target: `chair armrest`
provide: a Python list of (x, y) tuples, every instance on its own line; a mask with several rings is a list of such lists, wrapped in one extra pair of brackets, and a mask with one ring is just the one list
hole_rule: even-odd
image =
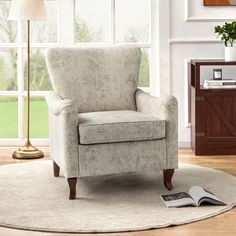
[(170, 96), (154, 97), (150, 95), (139, 89), (136, 92), (135, 97), (136, 101), (137, 111), (152, 115), (166, 121), (166, 134), (167, 156), (167, 164), (168, 168), (177, 168), (178, 148), (178, 104), (177, 100), (174, 96)]
[(51, 157), (60, 167), (63, 171), (66, 178), (79, 177), (79, 166), (78, 159), (79, 161), (78, 144), (78, 115), (77, 108), (70, 99), (64, 99), (62, 98), (54, 92), (50, 92), (45, 96), (48, 105), (49, 115), (49, 130), (51, 146)]
[(171, 125), (177, 126), (178, 116), (178, 104), (177, 99), (173, 96), (167, 96), (155, 97), (150, 95), (139, 89), (138, 88), (135, 95), (137, 110), (138, 111), (155, 116), (159, 118), (167, 121), (171, 121)]
[(48, 105), (49, 111), (53, 113), (53, 114), (58, 116), (59, 115), (62, 113), (70, 113), (73, 109), (73, 105), (72, 100), (68, 99), (63, 99), (58, 95), (54, 92), (49, 92), (45, 97)]

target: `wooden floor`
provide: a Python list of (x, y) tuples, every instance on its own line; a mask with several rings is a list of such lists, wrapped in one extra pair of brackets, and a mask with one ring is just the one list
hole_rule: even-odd
[[(194, 223), (178, 226), (155, 230), (143, 231), (127, 233), (101, 234), (98, 236), (102, 235), (111, 236), (115, 235), (124, 236), (236, 236), (236, 208), (228, 212), (210, 219)], [(181, 162), (199, 165), (213, 168), (225, 171), (231, 174), (236, 176), (236, 156), (210, 156), (198, 157), (194, 156), (191, 150), (179, 150), (179, 158)], [(36, 232), (17, 230), (5, 228), (0, 227), (0, 236), (63, 236), (72, 235), (72, 234), (59, 234), (46, 233)], [(0, 148), (0, 165), (4, 165), (9, 164), (22, 162), (24, 161), (14, 160), (11, 158), (11, 154), (14, 148)], [(48, 148), (42, 148), (46, 155), (45, 159), (50, 159), (49, 152)], [(74, 236), (79, 234), (73, 234)]]

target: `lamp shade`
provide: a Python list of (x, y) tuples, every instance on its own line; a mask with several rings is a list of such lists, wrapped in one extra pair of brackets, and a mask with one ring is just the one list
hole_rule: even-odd
[(44, 0), (12, 0), (11, 6), (8, 18), (8, 20), (22, 20), (38, 21), (47, 20), (47, 14), (45, 6)]

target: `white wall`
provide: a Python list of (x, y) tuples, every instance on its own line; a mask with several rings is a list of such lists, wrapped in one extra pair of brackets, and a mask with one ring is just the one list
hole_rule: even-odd
[[(190, 129), (188, 126), (188, 69), (188, 60), (198, 58), (202, 59), (209, 58), (224, 58), (224, 48), (222, 43), (217, 39), (214, 33), (214, 25), (225, 23), (223, 21), (236, 19), (236, 7), (203, 7), (203, 0), (159, 0), (162, 1), (169, 1), (170, 5), (169, 14), (162, 18), (162, 23), (170, 21), (170, 25), (166, 24), (167, 29), (169, 27), (169, 47), (170, 55), (161, 55), (161, 57), (170, 57), (170, 93), (177, 97), (179, 104), (179, 146), (190, 146)], [(160, 74), (165, 73), (166, 68), (162, 67)]]

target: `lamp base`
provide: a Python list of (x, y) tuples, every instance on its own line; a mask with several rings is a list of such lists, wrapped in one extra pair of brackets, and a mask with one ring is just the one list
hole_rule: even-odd
[(31, 141), (27, 141), (25, 145), (21, 148), (20, 148), (13, 153), (12, 156), (15, 159), (37, 159), (42, 158), (44, 157), (44, 153), (38, 149), (33, 146), (32, 145), (30, 142)]

